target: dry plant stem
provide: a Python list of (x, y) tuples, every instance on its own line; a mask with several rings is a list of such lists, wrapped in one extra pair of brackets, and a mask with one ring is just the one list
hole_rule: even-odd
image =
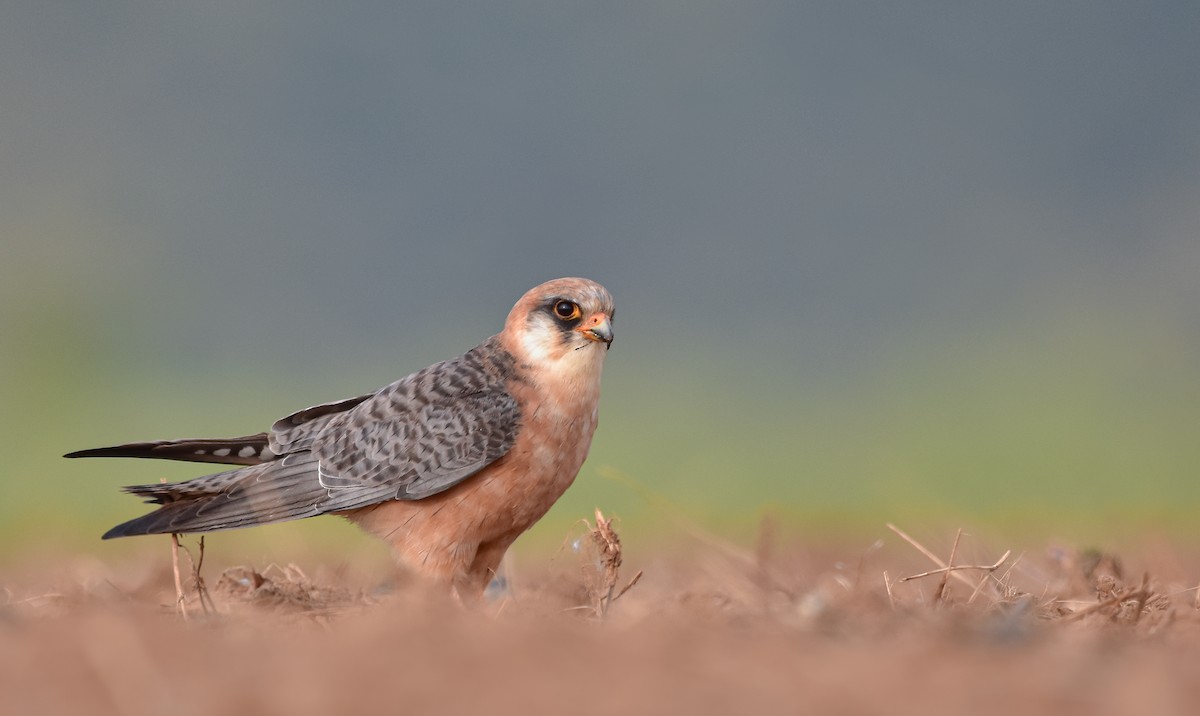
[(199, 539), (199, 558), (194, 571), (197, 591), (202, 605), (206, 612), (210, 611), (215, 613), (216, 609), (201, 573), (205, 555), (205, 539), (202, 534)]
[(597, 618), (603, 619), (612, 604), (640, 580), (642, 572), (638, 572), (623, 589), (616, 591), (620, 567), (622, 563), (622, 549), (619, 537), (612, 526), (613, 519), (606, 519), (597, 507), (595, 514), (596, 521), (594, 527), (583, 520), (588, 528), (593, 547), (597, 550), (597, 558), (603, 571), (599, 584), (589, 583), (593, 604), (592, 608)]
[(985, 572), (980, 579), (975, 589), (966, 602), (968, 605), (973, 604), (979, 593), (980, 593), (991, 577), (991, 573)]
[(611, 527), (611, 519), (606, 520), (598, 507), (595, 512), (596, 524), (592, 535), (595, 543), (600, 552), (602, 564), (604, 565), (604, 590), (601, 594), (597, 606), (598, 615), (603, 617), (612, 603), (618, 572), (621, 562), (621, 548), (619, 539)]
[(207, 614), (216, 611), (215, 607), (208, 592), (201, 572), (205, 551), (204, 537), (202, 535), (199, 539), (199, 559), (194, 559), (190, 550), (186, 546), (182, 548), (188, 558), (191, 565), (192, 577), (202, 611)]
[(633, 577), (613, 598), (614, 602), (622, 596), (637, 583), (638, 583), (643, 575), (643, 570), (639, 570)]
[[(997, 580), (1002, 583), (1007, 582), (1007, 581), (1015, 568), (1021, 561), (1025, 555), (1025, 552), (1021, 552), (1013, 561), (1008, 568)], [(1011, 550), (1005, 553), (1005, 558), (1010, 554)]]
[[(919, 551), (942, 569), (947, 568), (947, 564), (936, 555), (921, 544), (891, 523), (886, 523), (887, 527)], [(964, 575), (962, 575), (957, 569), (951, 571), (952, 575), (968, 586), (973, 588), (975, 585)]]
[(961, 528), (959, 528), (952, 546), (951, 551), (944, 574), (934, 594), (934, 605), (941, 603), (946, 593), (947, 584), (949, 577), (953, 570), (953, 565), (957, 552), (958, 547), (962, 534)]
[(180, 547), (178, 534), (172, 533), (170, 536), (174, 581), (176, 593), (176, 608), (186, 622), (190, 618), (186, 606), (186, 601), (183, 589), (179, 566), (179, 551)]
[[(900, 581), (906, 581), (918, 579), (939, 574), (946, 574), (966, 570), (982, 570), (988, 572), (992, 572), (1000, 568), (1011, 554), (1011, 550), (1008, 550), (995, 564), (989, 565), (961, 565), (949, 566), (902, 578)], [(966, 584), (972, 584), (968, 580)]]
[[(171, 542), (172, 563), (173, 569), (174, 582), (176, 593), (176, 608), (186, 622), (189, 618), (186, 607), (179, 567), (179, 535), (172, 532), (170, 536)], [(160, 483), (164, 484), (168, 481), (164, 478), (160, 478)]]

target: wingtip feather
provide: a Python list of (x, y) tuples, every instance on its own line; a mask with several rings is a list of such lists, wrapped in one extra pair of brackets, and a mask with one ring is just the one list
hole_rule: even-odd
[(145, 529), (146, 515), (117, 525), (110, 529), (102, 535), (101, 540), (107, 540), (117, 538), (150, 534), (154, 534), (153, 530)]

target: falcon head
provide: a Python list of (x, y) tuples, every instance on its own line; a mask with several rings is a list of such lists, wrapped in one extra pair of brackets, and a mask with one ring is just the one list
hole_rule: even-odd
[(525, 293), (509, 314), (504, 330), (511, 350), (520, 359), (538, 368), (548, 369), (557, 374), (567, 373), (580, 377), (593, 372), (597, 378), (605, 355), (613, 340), (612, 324), (614, 309), (612, 295), (601, 285), (585, 278), (561, 278), (540, 285)]

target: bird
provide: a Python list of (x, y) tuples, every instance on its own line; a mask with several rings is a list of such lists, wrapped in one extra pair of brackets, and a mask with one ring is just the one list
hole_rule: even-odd
[(398, 562), (467, 603), (478, 602), (512, 542), (543, 516), (573, 482), (587, 457), (597, 423), (602, 368), (613, 339), (614, 298), (601, 284), (585, 278), (559, 278), (529, 289), (512, 307), (501, 330), (462, 355), (428, 366), (371, 393), (306, 408), (276, 421), (268, 431), (238, 438), (165, 440), (131, 443), (68, 453), (67, 458), (98, 457), (156, 458), (231, 465), (230, 469), (179, 482), (129, 486), (122, 489), (159, 506), (154, 511), (111, 528), (102, 539), (139, 535), (202, 533), (268, 524), (328, 514), (340, 515), (390, 545)]

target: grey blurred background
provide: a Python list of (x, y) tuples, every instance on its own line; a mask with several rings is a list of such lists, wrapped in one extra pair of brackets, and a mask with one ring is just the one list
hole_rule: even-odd
[(247, 434), (303, 406), (356, 394), (466, 349), (498, 329), (523, 290), (554, 276), (584, 275), (604, 282), (617, 297), (616, 342), (608, 361), (601, 427), (579, 483), (539, 530), (550, 540), (597, 504), (620, 513), (635, 535), (670, 532), (664, 504), (713, 530), (748, 531), (763, 509), (805, 529), (835, 531), (897, 518), (992, 524), (1093, 538), (1147, 527), (1190, 534), (1197, 497), (1200, 300), (1200, 5), (1190, 2), (997, 3), (687, 2), (578, 3), (17, 2), (0, 8), (0, 368), (6, 455), (0, 470), (1, 556), (34, 541), (113, 555), (94, 535), (142, 509), (116, 486), (199, 474), (203, 468), (60, 460), (64, 451), (143, 438)]

